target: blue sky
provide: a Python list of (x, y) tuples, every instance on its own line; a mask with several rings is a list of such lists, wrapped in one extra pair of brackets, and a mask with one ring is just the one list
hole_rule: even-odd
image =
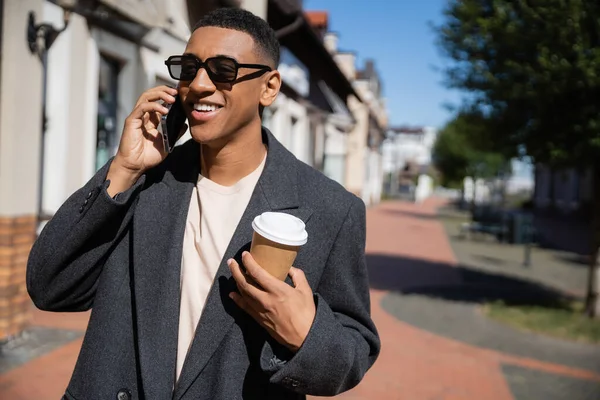
[(434, 70), (449, 62), (440, 55), (435, 43), (435, 35), (428, 23), (439, 24), (442, 20), (442, 10), (446, 0), (304, 0), (304, 9), (309, 10), (325, 10), (329, 12), (329, 30), (339, 34), (339, 50), (353, 51), (357, 54), (358, 62), (357, 67), (361, 68), (366, 58), (373, 58), (384, 83), (384, 95), (387, 100), (391, 125), (430, 126), (441, 127), (451, 117), (451, 113), (443, 105), (449, 103), (459, 104), (460, 93), (446, 89), (442, 83), (443, 77), (441, 72)]
[[(356, 52), (358, 62), (356, 67), (361, 68), (368, 57), (374, 59), (384, 85), (384, 96), (387, 100), (390, 125), (431, 126), (440, 128), (452, 117), (452, 113), (446, 109), (445, 104), (460, 104), (461, 92), (448, 89), (443, 85), (444, 77), (440, 70), (451, 61), (442, 56), (435, 43), (436, 36), (429, 24), (440, 25), (443, 21), (442, 12), (447, 0), (304, 0), (303, 5), (306, 10), (325, 10), (329, 12), (329, 30), (339, 34), (339, 50)], [(528, 163), (516, 162), (514, 175), (531, 179), (532, 169)]]

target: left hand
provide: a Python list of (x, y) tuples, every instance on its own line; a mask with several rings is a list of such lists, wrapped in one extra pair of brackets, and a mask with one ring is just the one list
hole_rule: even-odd
[(274, 339), (294, 352), (302, 346), (315, 318), (316, 310), (312, 291), (302, 270), (292, 267), (289, 274), (293, 282), (294, 288), (274, 277), (256, 263), (250, 252), (244, 252), (241, 257), (247, 272), (244, 274), (235, 260), (229, 259), (228, 263), (240, 293), (231, 292), (230, 296), (236, 304), (256, 320)]

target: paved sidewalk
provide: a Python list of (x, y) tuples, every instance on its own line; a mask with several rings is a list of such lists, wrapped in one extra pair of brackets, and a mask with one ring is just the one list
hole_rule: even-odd
[[(443, 226), (435, 215), (440, 201), (432, 200), (420, 205), (405, 203), (387, 203), (369, 212), (367, 245), (372, 292), (372, 312), (382, 339), (382, 356), (358, 388), (340, 397), (345, 399), (468, 400), (534, 400), (575, 399), (596, 400), (600, 398), (600, 372), (596, 356), (600, 351), (600, 347), (585, 346), (527, 334), (496, 325), (497, 335), (486, 340), (473, 341), (486, 336), (495, 323), (481, 316), (465, 292), (465, 284), (478, 283), (478, 271), (467, 271), (458, 265)], [(571, 357), (563, 364), (542, 352), (542, 346), (547, 354), (551, 350)], [(509, 351), (528, 343), (537, 345), (537, 351), (517, 353)]]
[(15, 400), (59, 400), (63, 394), (74, 367), (82, 341), (82, 336), (88, 323), (89, 313), (65, 314), (50, 313), (34, 310), (33, 315), (33, 324), (35, 328), (44, 329), (58, 329), (67, 333), (77, 332), (80, 338), (53, 350), (5, 373), (0, 376), (0, 398)]
[[(358, 387), (340, 397), (345, 399), (460, 400), (513, 400), (511, 392), (503, 376), (499, 363), (486, 351), (479, 351), (462, 343), (435, 335), (400, 321), (383, 310), (380, 303), (388, 291), (406, 287), (422, 287), (460, 284), (461, 278), (459, 272), (451, 267), (456, 262), (442, 225), (434, 218), (420, 218), (420, 214), (433, 216), (441, 201), (432, 200), (420, 205), (405, 203), (387, 203), (369, 211), (367, 231), (367, 250), (370, 262), (370, 277), (372, 284), (372, 312), (382, 340), (382, 353), (378, 361)], [(431, 263), (450, 266), (435, 268), (416, 268), (409, 260), (423, 260)]]
[[(453, 207), (443, 207), (440, 211), (438, 219), (444, 226), (455, 256), (461, 265), (483, 276), (490, 275), (494, 281), (499, 281), (495, 278), (503, 276), (526, 283), (530, 283), (531, 288), (544, 286), (577, 296), (584, 297), (588, 276), (588, 266), (584, 257), (574, 253), (541, 246), (532, 246), (530, 254), (530, 266), (524, 266), (525, 254), (525, 246), (521, 245), (500, 243), (488, 234), (478, 238), (466, 239), (459, 237), (460, 226), (462, 222), (469, 219), (469, 213), (457, 210)], [(553, 230), (558, 230), (563, 237), (571, 234), (581, 240), (581, 233), (571, 231), (572, 227), (567, 224), (563, 227), (553, 226)]]
[[(407, 307), (409, 302), (397, 297), (403, 289), (451, 288), (462, 283), (463, 277), (441, 223), (433, 216), (441, 201), (431, 200), (421, 205), (397, 202), (390, 202), (369, 210), (367, 217), (367, 248), (372, 290), (372, 314), (382, 338), (382, 352), (378, 361), (358, 387), (338, 397), (347, 400), (395, 399), (410, 400), (493, 400), (554, 399), (548, 391), (554, 385), (574, 379), (587, 383), (590, 396), (580, 398), (594, 400), (595, 389), (600, 383), (600, 374), (591, 370), (537, 359), (467, 344), (459, 337), (451, 338), (443, 332), (432, 333), (399, 319), (393, 307)], [(0, 376), (0, 398), (23, 400), (47, 400), (59, 398), (68, 382), (81, 341), (77, 339)], [(59, 315), (37, 312), (35, 316), (35, 324), (46, 327), (56, 327), (71, 331), (84, 330), (88, 315)], [(430, 320), (442, 321), (439, 325), (464, 323), (457, 314), (445, 315), (441, 307), (422, 308), (420, 302), (415, 310), (427, 314)], [(527, 384), (531, 379), (550, 384), (533, 388)]]

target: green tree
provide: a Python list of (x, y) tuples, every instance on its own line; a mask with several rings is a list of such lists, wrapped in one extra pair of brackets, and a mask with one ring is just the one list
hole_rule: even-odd
[(475, 179), (480, 178), (486, 179), (495, 177), (507, 166), (506, 158), (501, 154), (490, 149), (482, 138), (486, 137), (487, 124), (485, 119), (476, 114), (459, 113), (454, 119), (447, 123), (438, 135), (433, 151), (433, 161), (441, 176), (441, 184), (447, 187), (458, 188), (462, 187), (464, 178), (469, 176)]
[(463, 179), (467, 176), (468, 162), (466, 154), (462, 151), (465, 143), (460, 135), (456, 135), (456, 131), (447, 126), (439, 132), (433, 151), (433, 158), (434, 164), (440, 175), (440, 182), (442, 186), (452, 188), (462, 188)]
[(591, 317), (600, 314), (598, 259), (600, 243), (600, 104), (598, 100), (600, 96), (600, 2), (587, 0), (449, 0), (444, 12), (445, 22), (437, 28), (441, 48), (454, 63), (446, 72), (449, 85), (469, 92), (469, 101), (464, 108), (483, 111), (492, 122), (488, 142), (502, 151), (516, 151), (517, 146), (522, 146), (535, 163), (543, 163), (553, 167), (594, 168), (594, 198), (590, 262), (586, 310)]

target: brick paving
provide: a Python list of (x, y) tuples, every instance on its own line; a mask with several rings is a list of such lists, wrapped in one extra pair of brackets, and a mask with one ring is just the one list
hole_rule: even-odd
[[(510, 366), (540, 373), (553, 374), (567, 378), (585, 379), (591, 384), (600, 383), (600, 374), (590, 371), (472, 346), (459, 341), (434, 334), (401, 321), (384, 310), (381, 305), (385, 296), (399, 287), (423, 287), (461, 284), (460, 268), (453, 268), (457, 263), (441, 223), (433, 216), (441, 201), (431, 200), (419, 205), (397, 202), (387, 203), (368, 211), (367, 228), (367, 247), (372, 285), (372, 313), (382, 338), (382, 353), (378, 361), (358, 387), (338, 397), (348, 400), (378, 399), (427, 400), (520, 400), (510, 391), (515, 382), (508, 382), (503, 370)], [(35, 359), (0, 376), (0, 397), (21, 400), (47, 400), (60, 398), (70, 376), (81, 343), (80, 339)], [(85, 329), (87, 314), (58, 315), (39, 312), (34, 312), (34, 323), (41, 326), (69, 329)], [(398, 258), (419, 260), (438, 267), (422, 268), (392, 262)]]
[(382, 340), (382, 353), (378, 361), (358, 387), (339, 397), (345, 399), (460, 400), (513, 400), (512, 396), (498, 363), (488, 351), (481, 351), (465, 344), (435, 335), (398, 320), (383, 310), (380, 303), (388, 291), (398, 287), (414, 287), (436, 285), (457, 285), (461, 280), (459, 271), (451, 268), (412, 268), (408, 265), (398, 265), (387, 261), (396, 258), (418, 259), (452, 266), (456, 261), (442, 225), (434, 218), (424, 218), (420, 216), (433, 216), (440, 202), (433, 200), (419, 205), (407, 203), (388, 203), (369, 211), (367, 225), (367, 250), (371, 259), (381, 260), (380, 265), (370, 265), (370, 277), (372, 281), (372, 313)]
[[(53, 400), (60, 399), (63, 394), (72, 373), (82, 342), (81, 338), (35, 359), (0, 376), (0, 398), (15, 400)], [(50, 313), (34, 310), (32, 323), (36, 326), (71, 330), (84, 331), (89, 317), (89, 313), (65, 314)]]

